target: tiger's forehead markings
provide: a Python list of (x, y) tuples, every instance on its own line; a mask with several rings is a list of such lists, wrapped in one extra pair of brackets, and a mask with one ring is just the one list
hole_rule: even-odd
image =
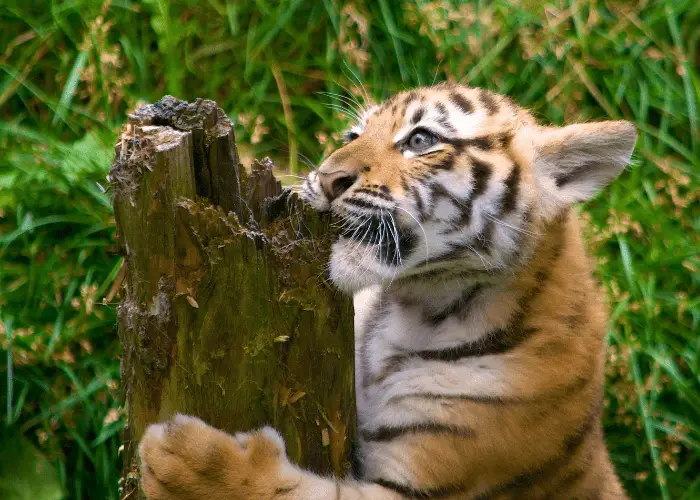
[(438, 112), (438, 116), (437, 121), (440, 125), (451, 133), (456, 135), (457, 130), (450, 122), (447, 107), (444, 103), (440, 102), (436, 102), (435, 107)]
[(418, 107), (412, 115), (410, 120), (411, 124), (415, 125), (416, 124), (420, 122), (425, 113), (425, 109), (422, 107)]
[(464, 114), (470, 114), (474, 112), (474, 107), (472, 103), (461, 93), (456, 91), (450, 93), (449, 99), (452, 104)]
[(413, 98), (409, 101), (403, 117), (403, 123), (398, 131), (392, 131), (394, 135), (393, 139), (395, 143), (400, 141), (413, 130), (422, 126), (451, 139), (468, 138), (476, 137), (485, 117), (485, 111), (479, 107), (477, 111), (468, 99), (455, 91), (448, 93), (440, 93), (436, 95), (427, 97)]
[(420, 89), (397, 93), (378, 105), (368, 108), (362, 116), (358, 127), (361, 134), (366, 128), (369, 121), (378, 120), (375, 126), (388, 131), (395, 144), (400, 141), (415, 128), (425, 127), (452, 140), (476, 138), (480, 136), (480, 129), (503, 111), (514, 111), (509, 101), (487, 90), (466, 88), (444, 83), (426, 90)]
[(410, 104), (416, 100), (418, 100), (420, 96), (418, 92), (416, 91), (410, 91), (404, 98), (404, 108), (407, 109)]
[(486, 110), (488, 115), (491, 116), (498, 112), (499, 108), (496, 98), (486, 89), (480, 89), (479, 94), (479, 99), (481, 103)]

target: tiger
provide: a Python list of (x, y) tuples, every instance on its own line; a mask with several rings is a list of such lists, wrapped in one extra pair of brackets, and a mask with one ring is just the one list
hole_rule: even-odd
[(445, 83), (399, 92), (382, 103), (367, 107), (345, 135), (345, 142), (304, 179), (301, 197), (319, 211), (332, 212), (344, 225), (331, 251), (329, 277), (340, 290), (354, 295), (355, 316), (357, 423), (357, 468), (348, 479), (319, 476), (295, 466), (286, 456), (282, 437), (270, 427), (231, 436), (191, 416), (178, 415), (168, 422), (149, 426), (139, 446), (143, 488), (150, 500), (191, 499), (335, 500), (478, 499), (558, 499), (603, 500), (628, 498), (610, 460), (601, 427), (607, 311), (585, 249), (575, 203), (590, 199), (630, 164), (637, 137), (635, 125), (627, 121), (602, 121), (555, 126), (539, 124), (532, 113), (509, 98), (484, 89)]

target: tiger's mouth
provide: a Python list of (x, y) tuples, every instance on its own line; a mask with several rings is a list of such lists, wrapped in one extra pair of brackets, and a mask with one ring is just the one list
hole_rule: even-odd
[(382, 209), (380, 213), (369, 215), (365, 214), (350, 216), (346, 214), (342, 216), (343, 222), (340, 233), (340, 241), (357, 245), (357, 250), (368, 257), (373, 253), (374, 260), (379, 264), (389, 267), (400, 267), (415, 248), (417, 244), (417, 238), (413, 231), (400, 225), (395, 211)]
[[(308, 176), (301, 191), (302, 198), (319, 212), (331, 212), (338, 228), (339, 238), (333, 245), (328, 269), (330, 280), (341, 290), (348, 293), (353, 293), (360, 289), (399, 277), (407, 270), (413, 267), (424, 240), (427, 259), (427, 242), (424, 231), (416, 218), (400, 205), (401, 201), (384, 193), (379, 194), (366, 188), (348, 190), (345, 195), (330, 200), (320, 187), (317, 171), (313, 171)], [(414, 227), (407, 217), (418, 223)]]

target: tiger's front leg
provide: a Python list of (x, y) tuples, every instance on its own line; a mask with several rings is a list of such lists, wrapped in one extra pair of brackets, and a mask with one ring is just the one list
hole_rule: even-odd
[(149, 426), (139, 446), (141, 464), (142, 486), (149, 500), (318, 500), (347, 500), (365, 498), (380, 500), (399, 500), (400, 496), (377, 485), (343, 482), (317, 476), (302, 470), (290, 463), (286, 455), (283, 440), (276, 431), (268, 427), (249, 433), (239, 433), (233, 436), (212, 427), (197, 418), (178, 415), (168, 422)]

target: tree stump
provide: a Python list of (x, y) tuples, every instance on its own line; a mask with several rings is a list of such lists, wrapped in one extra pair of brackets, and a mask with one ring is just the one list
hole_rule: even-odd
[(167, 96), (157, 103), (139, 108), (130, 118), (115, 149), (115, 161), (110, 170), (119, 245), (125, 259), (125, 274), (118, 311), (118, 325), (122, 351), (122, 392), (128, 420), (124, 433), (124, 460), (123, 497), (144, 498), (138, 487), (137, 444), (148, 424), (167, 419), (178, 412), (195, 415), (215, 426), (231, 432), (272, 425), (284, 435), (291, 460), (320, 473), (346, 473), (354, 424), (353, 312), (351, 301), (331, 288), (324, 275), (333, 234), (329, 219), (306, 208), (293, 192), (283, 189), (272, 173), (271, 161), (255, 162), (249, 175), (238, 161), (232, 123), (214, 102), (198, 99), (190, 104)]

